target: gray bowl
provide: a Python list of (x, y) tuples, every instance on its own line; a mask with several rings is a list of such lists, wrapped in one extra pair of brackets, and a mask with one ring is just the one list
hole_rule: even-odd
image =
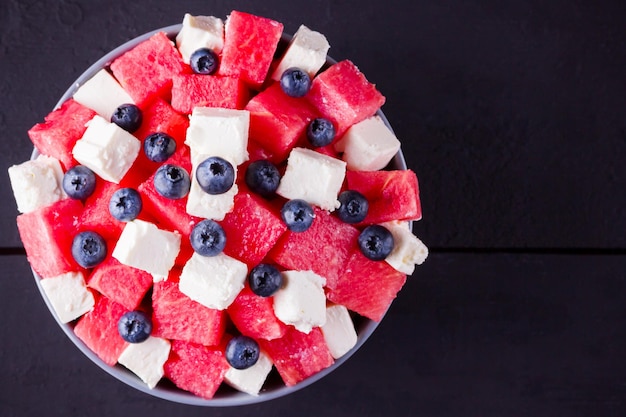
[[(156, 397), (174, 402), (198, 406), (226, 407), (252, 404), (267, 401), (293, 393), (321, 379), (339, 367), (357, 351), (373, 333), (379, 323), (357, 315), (352, 316), (358, 336), (357, 344), (342, 357), (336, 360), (334, 364), (305, 380), (291, 387), (285, 386), (275, 369), (270, 374), (263, 388), (257, 397), (237, 391), (223, 383), (213, 399), (204, 399), (178, 388), (164, 378), (155, 388), (151, 389), (136, 376), (126, 368), (119, 364), (113, 367), (106, 364), (77, 337), (73, 331), (74, 323), (62, 323), (57, 316), (40, 283), (40, 277), (33, 271), (34, 278), (40, 292), (46, 304), (59, 326), (82, 353), (103, 370), (120, 381), (142, 392)], [(183, 25), (179, 24), (161, 28), (144, 34), (121, 45), (105, 55), (92, 65), (82, 74), (76, 80), (67, 90), (56, 104), (56, 108), (73, 96), (78, 87), (88, 80), (101, 69), (108, 66), (119, 56), (158, 32), (164, 31), (172, 40), (180, 30)], [(402, 151), (399, 151), (389, 164), (388, 169), (407, 169), (406, 163)], [(289, 35), (283, 35), (280, 47), (285, 47), (291, 38)], [(380, 110), (378, 114), (391, 129), (389, 122)], [(40, 154), (35, 148), (30, 159), (35, 158)], [(336, 63), (334, 59), (328, 58), (327, 65)]]

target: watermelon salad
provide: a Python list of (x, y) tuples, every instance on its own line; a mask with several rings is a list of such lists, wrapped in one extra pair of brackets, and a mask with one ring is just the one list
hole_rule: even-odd
[(185, 15), (179, 32), (174, 37), (160, 31), (126, 51), (76, 88), (74, 94), (27, 132), (36, 150), (31, 159), (8, 169), (18, 209), (17, 225), (30, 264), (58, 320), (69, 325), (76, 336), (108, 366), (126, 367), (151, 389), (167, 383), (209, 400), (225, 385), (257, 397), (271, 374), (277, 374), (288, 388), (304, 382), (352, 350), (357, 342), (356, 320), (380, 321), (413, 270), (427, 258), (427, 247), (411, 232), (411, 222), (422, 218), (417, 178), (412, 170), (394, 169), (392, 162), (401, 146), (379, 111), (386, 99), (350, 60), (335, 62), (326, 57), (330, 45), (322, 34), (302, 25), (293, 37), (285, 37), (282, 23), (235, 10), (226, 18)]

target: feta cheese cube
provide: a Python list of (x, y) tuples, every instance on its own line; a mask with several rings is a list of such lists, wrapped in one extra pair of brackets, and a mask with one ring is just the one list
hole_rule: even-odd
[(155, 387), (164, 374), (164, 364), (168, 359), (171, 347), (170, 343), (167, 339), (152, 336), (140, 343), (129, 343), (119, 357), (118, 362), (127, 368), (135, 374), (151, 389)]
[(394, 248), (385, 260), (390, 265), (400, 272), (410, 275), (413, 273), (416, 265), (421, 265), (426, 259), (428, 255), (428, 249), (425, 244), (412, 233), (408, 226), (408, 222), (387, 222), (382, 224), (392, 233), (394, 240)]
[(192, 154), (199, 155), (219, 156), (230, 161), (235, 165), (239, 165), (248, 159), (247, 145), (250, 120), (250, 113), (246, 110), (241, 110), (221, 108), (195, 107), (189, 119), (189, 126), (187, 130), (185, 143), (190, 147)]
[[(196, 166), (211, 155), (193, 155), (192, 157), (192, 164), (191, 183), (190, 190), (187, 197), (186, 212), (191, 215), (198, 217), (215, 220), (223, 220), (226, 214), (232, 210), (234, 206), (234, 198), (238, 191), (238, 185), (234, 183), (230, 190), (222, 194), (213, 195), (206, 192), (200, 187), (196, 177)], [(237, 173), (237, 167), (233, 164), (235, 172), (235, 181)]]
[(374, 171), (382, 169), (391, 161), (400, 148), (400, 142), (395, 135), (385, 124), (381, 117), (376, 115), (358, 123), (350, 127), (335, 146), (336, 151), (343, 152), (342, 159), (347, 162), (347, 166), (350, 170), (369, 171)]
[(307, 334), (315, 327), (324, 325), (326, 321), (326, 299), (323, 287), (326, 283), (326, 279), (311, 271), (283, 271), (283, 287), (274, 294), (274, 312), (277, 318), (286, 324), (292, 325), (299, 331)]
[(80, 163), (86, 166), (103, 179), (118, 184), (128, 171), (138, 155), (141, 145), (140, 141), (132, 135), (115, 124), (108, 122), (100, 116), (96, 115), (88, 124), (87, 128), (81, 139), (76, 142), (72, 152), (75, 159)]
[(105, 69), (101, 69), (91, 78), (81, 85), (73, 95), (74, 100), (92, 110), (109, 122), (117, 107), (123, 104), (134, 104), (134, 100), (130, 96), (113, 76)]
[(193, 300), (209, 308), (220, 310), (226, 309), (234, 300), (244, 286), (248, 271), (245, 263), (222, 253), (211, 257), (207, 257), (194, 253), (184, 266), (180, 276), (179, 285), (179, 290)]
[(185, 63), (189, 64), (191, 54), (201, 48), (208, 48), (219, 54), (223, 48), (224, 38), (224, 24), (222, 20), (213, 16), (194, 16), (187, 13), (184, 17), (181, 29), (176, 38), (176, 44), (182, 56)]
[(18, 165), (11, 166), (8, 171), (13, 192), (17, 205), (18, 211), (22, 213), (27, 213), (52, 204), (66, 197), (62, 187), (62, 183), (64, 174), (59, 161), (57, 159), (44, 155), (40, 155), (34, 160), (26, 161)]
[(327, 306), (326, 311), (326, 322), (321, 328), (323, 334), (332, 356), (336, 359), (342, 356), (352, 349), (357, 344), (357, 334), (353, 323), (349, 313), (346, 307), (342, 305), (335, 304)]
[(261, 351), (257, 362), (252, 366), (246, 369), (241, 370), (229, 367), (225, 375), (225, 382), (229, 385), (238, 390), (257, 397), (267, 377), (271, 370), (273, 365), (267, 354)]
[(314, 31), (303, 25), (301, 25), (294, 35), (278, 65), (272, 75), (272, 79), (276, 80), (280, 79), (284, 71), (292, 67), (297, 67), (308, 73), (312, 79), (326, 61), (328, 51), (330, 46), (325, 36), (318, 32)]
[(346, 171), (346, 162), (317, 152), (313, 150), (302, 148), (294, 148), (288, 158), (287, 168), (276, 192), (281, 196), (288, 199), (302, 199), (323, 209), (332, 211), (339, 207), (337, 196), (343, 183)]
[(168, 276), (170, 269), (174, 266), (175, 260), (179, 253), (181, 241), (181, 237), (179, 233), (159, 229), (155, 224), (145, 221), (136, 219), (132, 221), (127, 222), (122, 232), (112, 253), (113, 257), (123, 264), (139, 269), (158, 276)]
[(59, 319), (63, 323), (67, 323), (74, 320), (93, 309), (95, 302), (94, 296), (86, 286), (84, 276), (82, 272), (70, 272), (53, 277), (41, 279), (40, 284)]

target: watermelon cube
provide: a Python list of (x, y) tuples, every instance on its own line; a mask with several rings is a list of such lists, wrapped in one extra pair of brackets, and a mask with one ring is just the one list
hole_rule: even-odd
[(75, 261), (71, 252), (72, 241), (77, 231), (77, 227), (83, 207), (80, 201), (67, 198), (37, 210), (17, 215), (17, 222), (18, 230), (26, 252), (27, 258), (31, 266), (40, 277), (45, 278), (54, 277), (67, 272), (80, 271), (81, 267)]
[(90, 349), (107, 364), (111, 366), (116, 364), (119, 357), (128, 344), (119, 334), (117, 326), (119, 320), (128, 310), (121, 305), (101, 295), (97, 300), (93, 310), (87, 313), (80, 318), (74, 328), (74, 332), (78, 338), (84, 342), (86, 346)]
[(186, 114), (192, 114), (193, 108), (198, 106), (236, 109), (242, 109), (247, 101), (249, 96), (249, 92), (245, 86), (238, 78), (223, 76), (218, 76), (194, 74), (180, 74), (173, 78), (171, 106), (177, 111)]
[(375, 85), (370, 83), (354, 64), (348, 59), (335, 64), (314, 78), (309, 92), (306, 97), (322, 116), (332, 121), (335, 124), (337, 139), (351, 126), (373, 115), (385, 102), (384, 96), (376, 89)]
[(135, 137), (143, 142), (148, 135), (157, 132), (163, 132), (174, 138), (177, 144), (182, 146), (185, 140), (186, 131), (189, 125), (189, 121), (187, 117), (175, 111), (171, 105), (166, 101), (159, 97), (142, 109), (142, 123), (138, 130), (133, 133)]
[(164, 374), (169, 379), (178, 387), (206, 399), (212, 399), (222, 382), (229, 367), (228, 363), (225, 358), (223, 346), (214, 347), (210, 347), (194, 343), (177, 340), (172, 340), (171, 346), (170, 356), (164, 366)]
[(218, 70), (218, 74), (240, 78), (254, 89), (260, 87), (265, 80), (282, 34), (283, 28), (282, 24), (274, 20), (237, 11), (232, 11), (225, 22), (225, 36), (220, 65)]
[(188, 65), (184, 63), (181, 56), (173, 43), (164, 32), (159, 32), (122, 55), (111, 63), (110, 68), (122, 87), (126, 90), (140, 108), (145, 108), (149, 102), (159, 97), (169, 101), (171, 96), (172, 78), (179, 73), (191, 71)]
[(261, 346), (272, 360), (284, 382), (288, 386), (292, 386), (303, 380), (328, 367), (335, 362), (325, 341), (324, 337), (319, 327), (314, 328), (307, 334), (301, 332), (290, 326), (283, 337), (269, 341), (265, 340), (258, 340)]
[(84, 203), (84, 208), (80, 216), (79, 225), (79, 231), (88, 230), (95, 231), (108, 241), (113, 242), (113, 247), (115, 242), (121, 233), (124, 226), (124, 223), (114, 218), (109, 211), (109, 203), (111, 198), (116, 191), (121, 188), (120, 185), (110, 182), (100, 178), (96, 178), (96, 186), (92, 195), (87, 198)]
[(343, 267), (343, 272), (337, 281), (328, 287), (327, 298), (332, 302), (343, 305), (350, 310), (375, 321), (380, 321), (390, 305), (406, 281), (406, 274), (398, 271), (384, 261), (370, 261), (358, 249), (353, 251), (350, 257)]
[(288, 326), (280, 321), (274, 314), (273, 303), (273, 297), (262, 297), (253, 293), (247, 284), (240, 292), (227, 311), (231, 320), (238, 330), (244, 335), (257, 339), (262, 339), (271, 340), (282, 337), (286, 333)]
[(86, 123), (92, 119), (97, 113), (72, 99), (69, 99), (58, 108), (50, 113), (45, 117), (44, 122), (35, 125), (27, 132), (35, 147), (43, 154), (58, 159), (66, 170), (77, 164), (72, 155), (72, 150), (75, 144), (82, 136), (86, 129)]
[(347, 171), (346, 178), (348, 188), (360, 192), (368, 199), (369, 206), (368, 213), (363, 223), (368, 224), (382, 223), (389, 221), (419, 220), (422, 216), (419, 194), (419, 188), (416, 174), (410, 170), (394, 170), (390, 171)]

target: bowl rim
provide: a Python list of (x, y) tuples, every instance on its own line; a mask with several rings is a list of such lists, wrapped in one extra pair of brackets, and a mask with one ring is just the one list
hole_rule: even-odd
[[(71, 323), (63, 323), (56, 313), (41, 284), (39, 275), (31, 268), (38, 289), (47, 307), (61, 329), (77, 348), (88, 358), (108, 374), (127, 385), (151, 396), (177, 403), (196, 406), (219, 407), (244, 406), (268, 401), (294, 393), (320, 380), (335, 370), (350, 358), (369, 338), (380, 323), (363, 317), (359, 317), (361, 322), (357, 331), (358, 336), (356, 345), (348, 352), (341, 357), (335, 360), (333, 364), (293, 386), (287, 386), (283, 383), (276, 388), (262, 389), (257, 396), (233, 390), (224, 395), (220, 395), (220, 389), (212, 399), (203, 398), (174, 386), (162, 386), (161, 382), (154, 388), (150, 388), (136, 375), (119, 363), (113, 366), (106, 364), (75, 334)], [(171, 40), (182, 29), (182, 24), (176, 24), (152, 30), (125, 42), (107, 53), (87, 68), (72, 84), (64, 93), (56, 104), (54, 109), (58, 108), (73, 95), (78, 88), (103, 68), (108, 68), (115, 58), (159, 32), (165, 32)], [(395, 169), (406, 170), (407, 166), (401, 148), (389, 164)], [(380, 108), (376, 114), (380, 117), (389, 129), (393, 131), (392, 127)], [(280, 42), (289, 42), (291, 35), (283, 33)], [(34, 159), (41, 154), (34, 147), (30, 159)], [(327, 57), (327, 66), (338, 62), (332, 58)], [(409, 226), (412, 230), (413, 222), (409, 220)]]

